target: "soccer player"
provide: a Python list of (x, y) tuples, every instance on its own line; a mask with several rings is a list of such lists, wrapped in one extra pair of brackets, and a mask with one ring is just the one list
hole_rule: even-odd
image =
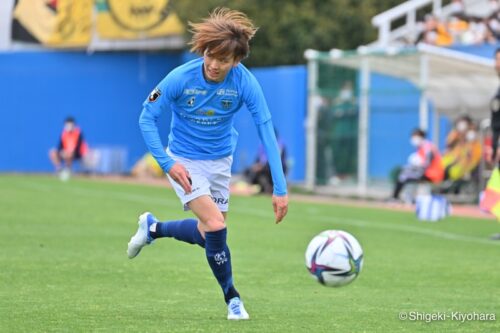
[[(160, 222), (148, 211), (139, 217), (139, 228), (128, 244), (128, 258), (136, 257), (143, 247), (158, 238), (168, 237), (203, 247), (210, 267), (222, 290), (228, 309), (228, 320), (250, 319), (233, 282), (230, 252), (226, 242), (227, 231), (225, 222), (229, 205), (229, 185), (231, 174), (232, 155), (235, 149), (238, 134), (233, 127), (233, 116), (245, 103), (252, 116), (269, 159), (274, 185), (272, 200), (276, 223), (281, 222), (288, 210), (287, 188), (270, 114), (260, 86), (254, 77), (240, 61), (249, 55), (249, 42), (257, 30), (244, 13), (219, 7), (200, 23), (189, 23), (192, 30), (191, 50), (203, 56), (176, 68), (167, 75), (151, 93), (144, 103), (139, 122), (146, 145), (166, 174), (185, 210), (191, 210), (197, 218), (177, 221)], [(169, 110), (173, 113), (166, 152), (159, 136), (156, 122), (162, 113)]]

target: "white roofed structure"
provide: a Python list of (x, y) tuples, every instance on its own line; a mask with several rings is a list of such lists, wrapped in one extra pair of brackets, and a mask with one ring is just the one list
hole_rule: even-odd
[(489, 59), (439, 47), (423, 44), (416, 47), (400, 49), (394, 48), (388, 48), (383, 51), (361, 47), (358, 51), (333, 51), (329, 53), (317, 53), (318, 57), (325, 59), (334, 64), (360, 70), (363, 62), (368, 62), (370, 72), (374, 72), (408, 80), (424, 91), (438, 112), (454, 117), (462, 113), (468, 113), (473, 115), (477, 118), (482, 118), (487, 116), (489, 112), (489, 102), (497, 88), (498, 79), (494, 69), (494, 59)]
[[(494, 68), (493, 56), (489, 59), (443, 48), (422, 44), (415, 47), (400, 48), (390, 47), (383, 48), (361, 47), (356, 51), (333, 50), (329, 52), (321, 52), (313, 50), (307, 50), (305, 55), (308, 60), (309, 90), (309, 96), (307, 130), (307, 154), (306, 181), (309, 188), (314, 187), (316, 156), (308, 156), (315, 153), (315, 121), (318, 111), (314, 103), (317, 93), (314, 89), (318, 76), (318, 61), (330, 63), (339, 66), (360, 70), (360, 78), (358, 161), (358, 183), (360, 192), (365, 192), (367, 187), (368, 153), (369, 146), (368, 137), (368, 128), (370, 109), (369, 101), (370, 87), (370, 73), (376, 73), (408, 80), (418, 87), (421, 92), (419, 108), (419, 127), (428, 130), (430, 121), (434, 121), (433, 131), (438, 131), (439, 127), (437, 123), (439, 114), (449, 115), (452, 119), (464, 114), (468, 114), (477, 119), (489, 118), (489, 104), (498, 86), (498, 78)], [(435, 108), (434, 119), (429, 119), (428, 105), (429, 100)], [(434, 139), (439, 136), (433, 135)]]

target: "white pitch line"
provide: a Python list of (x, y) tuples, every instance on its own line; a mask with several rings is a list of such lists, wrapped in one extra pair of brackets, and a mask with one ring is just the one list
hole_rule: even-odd
[[(129, 202), (151, 204), (162, 204), (171, 207), (181, 207), (180, 201), (172, 200), (168, 198), (160, 199), (156, 197), (121, 192), (109, 190), (104, 191), (84, 188), (79, 187), (75, 184), (66, 184), (70, 186), (64, 186), (57, 189), (68, 192), (72, 194), (90, 197), (108, 198), (111, 196), (118, 199)], [(23, 187), (44, 192), (50, 191), (54, 191), (54, 187), (48, 184), (35, 183), (32, 181), (23, 181), (19, 183)]]
[[(312, 215), (310, 210), (307, 215), (300, 215), (294, 214), (293, 218), (304, 220), (306, 219), (327, 222), (333, 222), (338, 224), (355, 226), (359, 227), (395, 231), (399, 231), (411, 233), (416, 233), (443, 239), (468, 242), (483, 244), (488, 245), (499, 246), (500, 242), (498, 242), (482, 238), (452, 233), (444, 231), (440, 231), (422, 228), (410, 225), (398, 225), (379, 222), (371, 222), (366, 220), (317, 215), (317, 216)], [(273, 218), (272, 214), (269, 214), (253, 210), (243, 207), (239, 207), (237, 212), (242, 212), (248, 215), (259, 216), (257, 217)]]
[[(316, 209), (309, 209), (305, 215), (297, 214), (287, 217), (290, 218), (302, 220), (306, 219), (327, 222), (333, 222), (337, 224), (348, 225), (366, 228), (415, 233), (448, 240), (468, 242), (495, 246), (499, 246), (500, 242), (493, 241), (483, 238), (475, 237), (443, 231), (432, 230), (410, 225), (398, 225), (379, 222), (373, 222), (359, 219), (341, 218), (329, 216), (318, 215), (314, 216)], [(75, 183), (61, 189), (77, 195), (107, 198), (111, 196), (116, 199), (123, 200), (128, 202), (163, 205), (170, 207), (182, 209), (179, 201), (166, 198), (164, 199), (159, 199), (153, 196), (149, 196), (138, 194), (132, 194), (115, 191), (107, 191), (79, 188)], [(261, 218), (274, 219), (271, 208), (267, 211), (261, 211), (238, 205), (237, 211), (245, 214)], [(31, 180), (28, 182), (19, 182), (22, 186), (36, 190), (45, 192), (47, 188), (54, 189), (50, 185), (35, 183)]]

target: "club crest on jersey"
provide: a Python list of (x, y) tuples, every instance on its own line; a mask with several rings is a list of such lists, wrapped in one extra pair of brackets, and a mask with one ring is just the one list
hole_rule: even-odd
[(187, 101), (187, 105), (190, 107), (193, 107), (195, 102), (195, 98), (194, 96), (188, 99), (190, 100)]
[(148, 99), (150, 103), (151, 102), (155, 102), (161, 94), (161, 90), (159, 88), (155, 88), (150, 94)]
[(232, 100), (226, 99), (222, 99), (221, 101), (222, 107), (223, 109), (228, 110), (231, 108), (232, 104)]

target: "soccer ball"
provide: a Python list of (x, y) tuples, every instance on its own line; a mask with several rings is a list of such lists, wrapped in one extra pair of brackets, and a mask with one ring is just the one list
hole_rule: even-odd
[(344, 231), (336, 230), (328, 230), (321, 233), (312, 239), (308, 246), (305, 254), (306, 266), (311, 275), (320, 283), (326, 286), (334, 287), (338, 287), (346, 285), (352, 282), (359, 274), (362, 268), (363, 262), (363, 251), (358, 241), (350, 234)]

